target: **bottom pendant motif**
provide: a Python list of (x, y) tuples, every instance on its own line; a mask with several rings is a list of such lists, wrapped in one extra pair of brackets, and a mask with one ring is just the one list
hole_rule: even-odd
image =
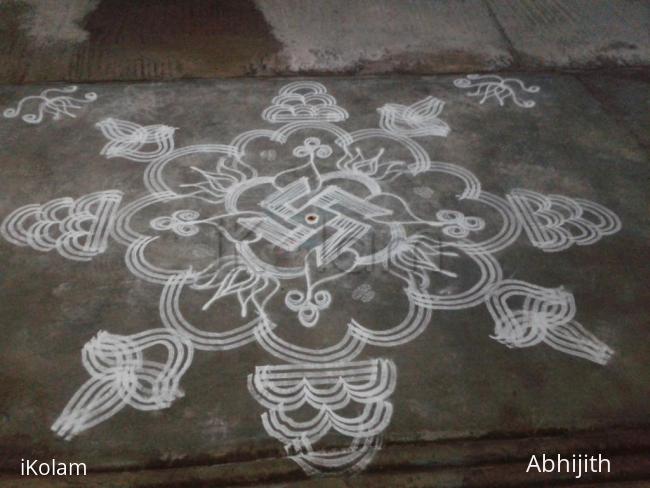
[[(262, 414), (262, 422), (268, 434), (284, 443), (286, 452), (309, 475), (319, 475), (350, 473), (362, 470), (369, 464), (381, 446), (382, 434), (389, 424), (393, 413), (392, 403), (388, 400), (396, 386), (396, 368), (394, 363), (386, 358), (362, 361), (259, 366), (248, 378), (248, 387), (254, 398), (268, 410)], [(341, 438), (345, 438), (345, 446), (339, 447)]]

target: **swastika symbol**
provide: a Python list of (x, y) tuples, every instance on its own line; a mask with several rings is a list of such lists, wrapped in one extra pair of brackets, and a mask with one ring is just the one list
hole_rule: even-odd
[(365, 219), (389, 215), (393, 211), (377, 206), (334, 185), (325, 187), (300, 206), (297, 202), (310, 194), (311, 190), (307, 177), (303, 177), (273, 193), (259, 204), (263, 208), (270, 214), (266, 217), (258, 217), (240, 218), (238, 222), (267, 241), (288, 251), (295, 251), (318, 234), (325, 235), (324, 228), (329, 227), (335, 230), (316, 247), (317, 264), (321, 266), (330, 263), (351, 247), (371, 229), (370, 225), (360, 221)]

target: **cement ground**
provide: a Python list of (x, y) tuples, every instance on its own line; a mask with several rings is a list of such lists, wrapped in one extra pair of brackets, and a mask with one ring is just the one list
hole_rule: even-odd
[[(0, 0), (0, 298), (0, 486), (14, 487), (415, 486), (647, 486), (650, 481), (649, 261), (650, 211), (650, 6), (642, 1), (274, 1)], [(358, 392), (384, 381), (383, 393), (366, 397), (365, 403), (382, 412), (366, 451), (370, 462), (358, 473), (322, 478), (309, 476), (299, 463), (319, 452), (351, 444), (349, 435), (323, 437), (295, 422), (313, 417), (313, 409), (285, 424), (289, 442), (263, 422), (273, 414), (293, 412), (253, 388), (274, 389), (265, 372), (294, 374), (319, 362), (315, 378), (327, 385), (326, 371), (365, 368), (356, 379)], [(525, 473), (531, 454), (603, 453), (611, 460), (613, 471), (576, 478), (567, 473)], [(87, 477), (21, 477), (20, 458), (88, 463)], [(269, 200), (303, 184), (311, 191), (289, 199), (289, 207), (268, 206)], [(464, 89), (472, 72), (494, 75), (491, 83)], [(262, 210), (279, 234), (252, 224)], [(390, 247), (401, 228), (415, 247)], [(308, 234), (294, 249), (282, 239), (299, 231)], [(363, 411), (356, 404), (338, 412), (357, 420)], [(268, 331), (250, 319), (259, 315), (278, 326)], [(261, 300), (276, 279), (279, 287), (262, 306)], [(225, 260), (249, 248), (243, 262)], [(353, 421), (357, 438), (369, 432)], [(370, 254), (384, 245), (395, 252)], [(86, 384), (86, 397), (73, 396)]]
[[(506, 279), (523, 281), (546, 288), (562, 287), (576, 298), (576, 320), (615, 352), (605, 366), (540, 345), (512, 350), (492, 339), (494, 320), (484, 305), (435, 308), (427, 329), (407, 344), (386, 348), (368, 347), (360, 357), (393, 360), (397, 371), (393, 418), (384, 433), (384, 448), (362, 475), (313, 483), (336, 486), (459, 486), (514, 485), (550, 482), (547, 474), (527, 475), (524, 468), (533, 452), (603, 451), (615, 459), (613, 473), (590, 478), (606, 485), (648, 477), (648, 293), (648, 117), (635, 101), (648, 103), (648, 76), (640, 72), (612, 74), (507, 74), (539, 89), (538, 93), (516, 92), (520, 101), (535, 100), (531, 109), (491, 97), (484, 102), (453, 84), (458, 76), (353, 78), (329, 78), (322, 83), (350, 117), (335, 124), (349, 133), (380, 125), (378, 108), (389, 102), (407, 105), (431, 95), (446, 102), (438, 118), (450, 129), (447, 135), (412, 136), (433, 161), (450, 162), (475, 174), (485, 192), (503, 197), (517, 188), (597, 202), (618, 215), (623, 228), (589, 245), (574, 245), (562, 252), (542, 252), (522, 229), (510, 245), (494, 252)], [(126, 336), (162, 326), (159, 304), (162, 285), (142, 277), (117, 241), (106, 235), (106, 249), (92, 247), (90, 262), (66, 260), (54, 243), (46, 254), (33, 239), (51, 234), (23, 224), (22, 230), (33, 238), (19, 247), (5, 239), (0, 242), (2, 268), (2, 423), (0, 429), (4, 486), (75, 486), (75, 481), (26, 479), (15, 476), (21, 457), (86, 461), (93, 475), (76, 482), (80, 486), (170, 486), (267, 485), (304, 479), (301, 470), (288, 459), (281, 443), (267, 436), (259, 416), (265, 411), (248, 392), (245, 379), (257, 366), (277, 363), (267, 348), (249, 344), (229, 351), (195, 351), (193, 362), (180, 381), (184, 395), (168, 408), (147, 413), (127, 406), (115, 416), (65, 442), (49, 429), (71, 396), (89, 377), (80, 360), (80, 350), (101, 330)], [(145, 126), (165, 124), (176, 128), (173, 138), (176, 149), (207, 144), (229, 144), (247, 130), (279, 128), (264, 111), (288, 80), (250, 80), (81, 85), (74, 97), (96, 92), (98, 99), (70, 109), (75, 118), (44, 113), (43, 122), (31, 125), (19, 117), (2, 119), (0, 213), (4, 219), (20, 206), (111, 190), (122, 191), (121, 209), (151, 191), (150, 152), (170, 150), (154, 138), (144, 145), (118, 127), (113, 152), (100, 152), (111, 139), (99, 129), (112, 117)], [(371, 328), (388, 329), (408, 308), (399, 280), (381, 270), (355, 270), (336, 283), (333, 307), (323, 311), (315, 328), (305, 328), (283, 304), (274, 304), (270, 313), (282, 339), (305, 348), (336, 345), (351, 317)], [(383, 191), (404, 197), (415, 214), (431, 219), (441, 208), (456, 208), (456, 187), (444, 173), (405, 174), (383, 185)], [(215, 258), (222, 243), (212, 231), (189, 243), (177, 235), (146, 250), (147, 260), (159, 269), (199, 268)], [(314, 135), (336, 148), (323, 128), (305, 126), (285, 141), (247, 144), (244, 157), (261, 173), (272, 175), (301, 165), (292, 149)], [(197, 315), (207, 296), (191, 296), (180, 306), (200, 329), (224, 331), (242, 323), (238, 303), (231, 298)], [(162, 176), (174, 190), (196, 179), (195, 167), (214, 172), (218, 157), (200, 150), (171, 159)], [(444, 278), (431, 285), (437, 293), (455, 293), (479, 279), (473, 262), (464, 258), (454, 268), (458, 278)], [(0, 87), (0, 105), (7, 107), (52, 85)], [(169, 215), (175, 206), (164, 202), (132, 218), (132, 228), (149, 235), (151, 217)], [(369, 159), (383, 148), (391, 158), (412, 158), (389, 141), (355, 142)], [(487, 236), (502, 224), (494, 210), (477, 203), (456, 209), (485, 219)], [(195, 208), (210, 215), (219, 207), (204, 203)], [(335, 163), (334, 155), (321, 161), (321, 172)], [(276, 253), (265, 258), (278, 265), (287, 259)], [(368, 301), (357, 291), (363, 284), (372, 291)], [(34, 106), (25, 105), (20, 116), (37, 110), (39, 99)], [(64, 206), (53, 220), (75, 213)]]
[(646, 1), (540, 0), (512, 0), (412, 1), (382, 0), (198, 0), (188, 1), (126, 0), (0, 0), (0, 83), (29, 83), (49, 81), (77, 81), (158, 80), (219, 77), (354, 74), (426, 74), (514, 70), (521, 71), (641, 67), (650, 65), (650, 5)]

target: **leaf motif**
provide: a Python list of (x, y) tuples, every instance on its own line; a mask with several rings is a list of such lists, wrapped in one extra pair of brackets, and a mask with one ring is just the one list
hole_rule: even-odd
[(414, 137), (434, 135), (446, 137), (450, 130), (448, 124), (438, 118), (444, 107), (444, 102), (432, 96), (429, 96), (408, 106), (399, 104), (391, 103), (385, 105), (379, 109), (381, 117), (380, 122), (380, 127), (384, 130), (400, 136)]
[(230, 190), (237, 184), (247, 180), (249, 176), (244, 171), (253, 175), (253, 170), (243, 163), (238, 162), (233, 158), (221, 157), (216, 166), (216, 171), (207, 171), (192, 165), (191, 169), (196, 172), (202, 177), (202, 181), (179, 185), (185, 188), (194, 188), (197, 190), (192, 194), (212, 203), (222, 203)]
[(405, 108), (403, 115), (404, 121), (419, 122), (436, 119), (439, 116), (443, 109), (445, 104), (444, 101), (430, 96)]
[(264, 302), (257, 302), (257, 295), (267, 290), (271, 294), (275, 293), (275, 289), (266, 290), (274, 282), (269, 278), (256, 273), (244, 263), (233, 257), (228, 257), (216, 261), (197, 274), (194, 282), (191, 287), (197, 290), (214, 290), (212, 297), (203, 305), (202, 310), (206, 310), (216, 301), (227, 296), (236, 295), (240, 304), (242, 317), (247, 316), (249, 303), (254, 303), (259, 309)]
[(337, 163), (339, 169), (355, 173), (362, 173), (372, 177), (376, 174), (379, 167), (379, 160), (385, 150), (381, 148), (374, 157), (366, 158), (360, 148), (357, 148), (355, 153), (353, 156), (348, 154), (347, 159), (342, 160)]
[(399, 243), (395, 251), (391, 256), (391, 262), (395, 265), (397, 269), (406, 273), (400, 276), (417, 288), (426, 288), (429, 283), (429, 272), (438, 273), (450, 277), (455, 278), (459, 275), (455, 273), (441, 268), (439, 263), (442, 256), (453, 257), (458, 257), (457, 253), (440, 250), (440, 243), (420, 234), (416, 234)]

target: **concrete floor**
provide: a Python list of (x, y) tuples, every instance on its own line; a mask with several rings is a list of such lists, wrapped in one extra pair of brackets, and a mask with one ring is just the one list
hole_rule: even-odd
[[(525, 473), (531, 454), (601, 453), (612, 460), (612, 472), (583, 477), (580, 486), (641, 487), (650, 484), (649, 256), (650, 218), (650, 3), (631, 0), (466, 0), (462, 1), (176, 0), (0, 0), (0, 479), (1, 487), (168, 487), (263, 486), (339, 487), (574, 486), (573, 474)], [(355, 421), (323, 436), (300, 425), (333, 400), (333, 392), (309, 396), (294, 378), (308, 378), (312, 389), (344, 377), (348, 404), (332, 410)], [(19, 477), (20, 458), (88, 463), (89, 477)], [(276, 397), (281, 380), (312, 401), (295, 410)], [(382, 414), (359, 421), (364, 405)], [(338, 470), (328, 459), (350, 457)], [(285, 414), (283, 431), (271, 428)]]
[[(284, 486), (291, 481), (300, 486), (513, 486), (559, 482), (563, 479), (524, 473), (530, 454), (537, 452), (603, 452), (614, 458), (612, 473), (585, 479), (608, 485), (648, 479), (650, 439), (647, 360), (649, 199), (648, 97), (650, 80), (645, 73), (623, 72), (605, 74), (508, 74), (540, 89), (529, 94), (512, 84), (518, 102), (535, 101), (531, 108), (516, 104), (513, 98), (482, 100), (454, 83), (460, 76), (352, 78), (321, 79), (338, 110), (332, 123), (348, 133), (381, 126), (384, 134), (401, 129), (381, 119), (377, 109), (389, 103), (407, 105), (432, 95), (446, 103), (437, 117), (450, 131), (365, 140), (351, 144), (370, 159), (383, 149), (377, 162), (414, 158), (402, 143), (413, 140), (432, 160), (451, 163), (476, 175), (484, 192), (503, 198), (518, 188), (598, 202), (620, 218), (622, 229), (559, 252), (543, 252), (522, 230), (506, 245), (489, 253), (500, 265), (504, 280), (517, 280), (549, 289), (561, 287), (575, 296), (576, 320), (597, 338), (594, 347), (615, 352), (607, 364), (564, 353), (546, 343), (513, 349), (495, 341), (489, 289), (474, 306), (431, 306), (432, 318), (417, 337), (394, 347), (366, 346), (356, 360), (382, 359), (394, 362), (398, 380), (390, 398), (395, 411), (383, 434), (383, 447), (361, 475), (310, 481), (287, 456), (282, 442), (268, 436), (259, 416), (267, 410), (250, 395), (245, 380), (258, 366), (287, 363), (255, 342), (220, 352), (195, 346), (194, 357), (179, 383), (184, 395), (162, 410), (142, 411), (128, 407), (66, 442), (49, 429), (77, 389), (89, 378), (79, 352), (100, 331), (127, 336), (165, 325), (159, 306), (163, 285), (136, 268), (112, 215), (90, 233), (103, 243), (83, 248), (92, 255), (85, 263), (55, 244), (38, 244), (38, 236), (59, 237), (58, 231), (19, 227), (0, 239), (2, 335), (0, 362), (0, 433), (2, 486)], [(36, 113), (43, 99), (27, 100), (18, 117), (0, 119), (0, 218), (7, 219), (20, 206), (110, 190), (121, 191), (120, 209), (158, 189), (159, 181), (185, 195), (200, 170), (213, 171), (220, 155), (245, 131), (283, 127), (266, 109), (290, 79), (158, 83), (81, 85), (71, 96), (83, 100), (63, 114), (55, 103), (39, 123), (27, 123), (20, 116)], [(310, 328), (281, 301), (269, 301), (268, 312), (280, 339), (301, 347), (322, 348), (338, 343), (351, 317), (373, 330), (385, 330), (400, 320), (409, 306), (401, 282), (381, 266), (356, 268), (329, 287), (333, 302)], [(458, 201), (458, 182), (446, 172), (405, 173), (381, 181), (382, 191), (401, 196), (414, 214), (429, 220), (445, 207), (483, 218), (486, 229), (469, 235), (474, 242), (491, 237), (503, 222), (486, 203)], [(262, 175), (272, 176), (303, 164), (293, 150), (311, 136), (336, 149), (318, 163), (321, 173), (333, 170), (338, 155), (333, 135), (319, 126), (300, 126), (285, 141), (254, 141), (244, 147), (243, 157)], [(152, 266), (169, 270), (202, 269), (228, 247), (215, 229), (185, 238), (168, 231), (144, 252)], [(180, 306), (186, 317), (202, 330), (225, 332), (245, 322), (233, 295), (200, 312), (213, 290), (186, 292)], [(15, 473), (22, 457), (85, 461), (93, 475), (80, 480), (21, 478)], [(447, 248), (463, 255), (452, 267), (455, 278), (432, 272), (429, 292), (442, 296), (469, 288), (479, 277), (475, 263), (457, 247)], [(153, 218), (167, 216), (189, 203), (164, 200), (132, 216), (130, 228), (149, 236)], [(108, 130), (110, 117), (145, 126), (163, 124), (174, 127), (174, 158), (164, 132), (142, 144), (129, 126)], [(24, 96), (37, 95), (54, 85), (1, 86), (0, 107), (15, 107)], [(306, 260), (303, 251), (294, 256), (276, 250), (262, 259), (283, 267), (289, 259)], [(191, 206), (205, 217), (219, 212), (213, 203), (195, 199)], [(151, 176), (164, 158), (171, 160), (161, 171), (162, 181)], [(64, 204), (54, 220), (76, 212)], [(298, 285), (289, 279), (279, 296)], [(384, 207), (392, 205), (380, 198), (374, 202)], [(15, 242), (31, 233), (32, 240)]]
[(422, 74), (509, 70), (587, 69), (648, 66), (650, 62), (650, 5), (646, 1), (626, 0), (413, 0), (407, 1), (387, 0), (195, 0), (186, 2), (175, 0), (66, 0), (0, 0), (0, 83), (62, 81), (165, 80), (169, 79), (316, 74)]

